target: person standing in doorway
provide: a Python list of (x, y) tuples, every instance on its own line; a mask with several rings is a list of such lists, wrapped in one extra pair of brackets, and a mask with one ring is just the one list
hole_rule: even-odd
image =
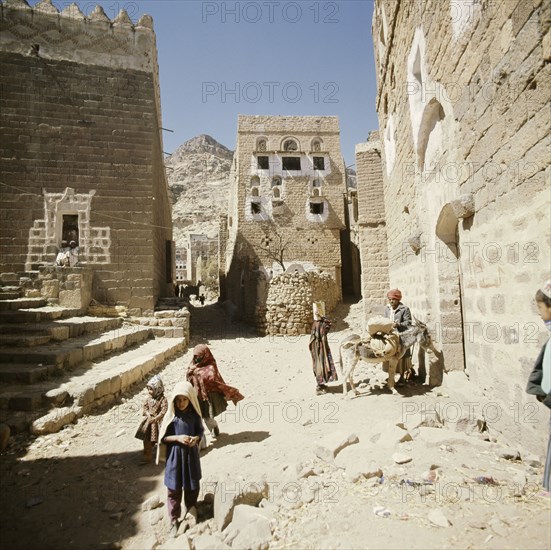
[(69, 244), (70, 249), (68, 254), (69, 256), (69, 265), (70, 267), (74, 267), (78, 264), (79, 258), (79, 248), (77, 242), (73, 240)]

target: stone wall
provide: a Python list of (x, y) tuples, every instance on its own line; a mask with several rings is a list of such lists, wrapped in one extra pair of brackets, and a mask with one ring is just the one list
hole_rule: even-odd
[(265, 315), (259, 316), (258, 323), (259, 328), (266, 334), (292, 335), (309, 334), (313, 320), (313, 312), (312, 308), (315, 301), (324, 301), (326, 305), (326, 316), (340, 302), (340, 291), (334, 279), (328, 274), (321, 274), (314, 272), (301, 273), (295, 272), (282, 274), (274, 278), (268, 285)]
[(364, 321), (373, 316), (382, 314), (386, 303), (386, 293), (389, 287), (387, 244), (383, 180), (381, 158), (381, 145), (377, 132), (372, 132), (369, 141), (356, 146), (357, 193), (358, 201), (358, 218), (357, 222), (360, 245), (362, 294), (364, 307)]
[(1, 194), (0, 243), (3, 252), (0, 261), (1, 271), (21, 271), (42, 264), (52, 264), (61, 239), (64, 215), (78, 215), (80, 264), (94, 269), (93, 298), (102, 303), (143, 309), (152, 308), (159, 297), (171, 293), (170, 271), (167, 267), (167, 242), (172, 240), (170, 206), (162, 156), (161, 122), (155, 40), (151, 17), (145, 16), (134, 26), (124, 11), (111, 22), (99, 6), (86, 18), (74, 4), (59, 13), (49, 0), (43, 0), (32, 9), (22, 0), (9, 0), (0, 6), (0, 68), (3, 90), (1, 161), (5, 186)]
[[(344, 227), (345, 168), (340, 149), (339, 125), (337, 117), (289, 116), (239, 116), (238, 137), (230, 178), (230, 198), (228, 220), (228, 243), (226, 249), (226, 296), (235, 304), (246, 321), (256, 322), (259, 299), (258, 286), (262, 286), (260, 271), (269, 279), (293, 265), (329, 273), (341, 289), (341, 259), (340, 234)], [(300, 157), (300, 170), (283, 170), (283, 158), (289, 156)], [(258, 168), (258, 156), (266, 156), (270, 162), (266, 169)], [(285, 150), (286, 140), (294, 140), (297, 150)], [(316, 168), (314, 157), (322, 157), (324, 161), (323, 169)], [(312, 213), (310, 203), (320, 204), (321, 213)], [(258, 213), (253, 212), (252, 202), (258, 204)], [(282, 267), (277, 260), (278, 255), (284, 261)]]
[(377, 104), (383, 148), (383, 172), (390, 278), (391, 286), (400, 287), (413, 313), (428, 319), (439, 347), (443, 350), (445, 370), (464, 370), (491, 399), (495, 398), (502, 418), (511, 420), (515, 410), (522, 412), (510, 424), (510, 437), (521, 443), (544, 441), (544, 408), (536, 408), (533, 419), (539, 418), (539, 432), (522, 411), (530, 410), (535, 401), (524, 393), (526, 380), (541, 343), (548, 337), (533, 305), (535, 291), (549, 277), (550, 261), (549, 176), (551, 65), (551, 5), (541, 0), (509, 0), (497, 2), (415, 1), (376, 1), (373, 25), (378, 86)]
[(92, 291), (93, 271), (88, 268), (77, 268), (50, 266), (45, 266), (40, 268), (38, 278), (41, 296), (47, 299), (49, 303), (54, 303), (64, 307), (79, 309), (82, 313), (86, 313), (92, 298)]

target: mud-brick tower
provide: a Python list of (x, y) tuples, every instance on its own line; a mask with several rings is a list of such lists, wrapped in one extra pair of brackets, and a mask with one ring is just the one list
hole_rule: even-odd
[(94, 270), (93, 298), (105, 304), (119, 304), (142, 310), (153, 308), (158, 297), (169, 294), (173, 276), (171, 211), (162, 155), (161, 116), (156, 44), (152, 18), (144, 14), (135, 26), (124, 9), (111, 21), (99, 5), (86, 17), (74, 3), (59, 13), (50, 0), (43, 0), (32, 8), (23, 0), (6, 0), (0, 7), (0, 72), (2, 76), (1, 113), (1, 164), (0, 271), (5, 272), (28, 270), (38, 265), (52, 262), (62, 239), (79, 241), (81, 265)]

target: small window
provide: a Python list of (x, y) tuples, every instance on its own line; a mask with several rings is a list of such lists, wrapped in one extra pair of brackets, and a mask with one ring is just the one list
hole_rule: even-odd
[(259, 195), (259, 191), (258, 187), (253, 187), (251, 190), (251, 196), (254, 197), (258, 197)]
[(269, 169), (269, 157), (267, 156), (258, 156), (257, 159), (257, 168), (260, 169), (265, 170)]
[(312, 183), (312, 187), (315, 188), (321, 188), (321, 180), (317, 179), (314, 179)]
[(310, 213), (313, 214), (323, 214), (324, 210), (324, 203), (322, 202), (310, 202)]
[(279, 199), (281, 195), (280, 189), (277, 187), (276, 186), (273, 190), (273, 197)]
[(318, 188), (314, 188), (312, 192), (312, 196), (316, 197), (320, 197), (320, 189)]
[(254, 214), (260, 214), (261, 212), (261, 206), (260, 202), (251, 202), (251, 213)]
[(257, 148), (258, 151), (265, 152), (267, 148), (267, 141), (262, 139), (258, 141)]
[(321, 144), (319, 140), (316, 140), (312, 142), (312, 151), (316, 152), (320, 152), (321, 150)]
[(284, 142), (283, 150), (286, 151), (297, 151), (298, 149), (298, 147), (296, 141), (289, 139)]
[(260, 178), (257, 176), (252, 176), (251, 179), (250, 183), (251, 187), (259, 186), (260, 184)]
[(284, 170), (289, 170), (300, 171), (301, 169), (300, 157), (283, 157), (282, 162), (283, 171)]
[(325, 170), (324, 163), (324, 157), (313, 157), (313, 166), (315, 170)]
[(273, 187), (282, 185), (282, 181), (281, 177), (277, 176), (275, 176), (272, 180), (271, 184), (272, 186)]

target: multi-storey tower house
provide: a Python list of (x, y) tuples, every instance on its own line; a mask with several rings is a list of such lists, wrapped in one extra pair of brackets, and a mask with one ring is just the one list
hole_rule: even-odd
[(341, 233), (344, 229), (345, 167), (340, 148), (339, 124), (337, 117), (309, 116), (239, 116), (236, 149), (230, 176), (230, 195), (226, 229), (228, 236), (226, 248), (224, 287), (221, 294), (232, 301), (246, 320), (258, 323), (258, 313), (263, 311), (263, 290), (272, 277), (285, 271), (316, 271), (330, 274), (335, 282), (339, 299), (342, 299), (341, 282)]

